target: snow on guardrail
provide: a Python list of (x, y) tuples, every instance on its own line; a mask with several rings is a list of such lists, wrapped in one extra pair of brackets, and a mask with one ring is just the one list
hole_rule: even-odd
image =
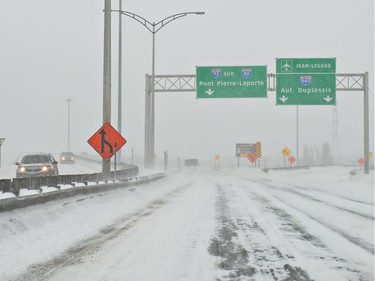
[(117, 175), (117, 180), (78, 181), (67, 184), (59, 184), (56, 186), (47, 186), (49, 185), (41, 186), (39, 189), (25, 188), (20, 189), (18, 193), (6, 192), (0, 193), (0, 212), (9, 211), (15, 209), (43, 203), (50, 201), (69, 197), (82, 194), (87, 194), (131, 186), (149, 182), (159, 179), (166, 175), (163, 173), (157, 173), (145, 176), (121, 178), (121, 180)]

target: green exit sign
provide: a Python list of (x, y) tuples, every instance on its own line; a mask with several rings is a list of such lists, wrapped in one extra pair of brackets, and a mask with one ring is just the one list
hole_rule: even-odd
[(307, 58), (303, 59), (283, 58), (278, 58), (276, 61), (276, 105), (336, 105), (336, 58)]
[(204, 66), (206, 67), (198, 66), (196, 68), (196, 98), (248, 98), (267, 97), (267, 66)]

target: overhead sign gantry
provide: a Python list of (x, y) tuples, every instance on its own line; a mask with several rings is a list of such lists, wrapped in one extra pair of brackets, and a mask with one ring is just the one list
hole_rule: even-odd
[[(316, 93), (322, 95), (322, 99), (326, 98), (328, 101), (322, 104), (336, 105), (336, 91), (362, 91), (364, 95), (364, 161), (365, 159), (364, 171), (367, 175), (369, 172), (369, 99), (368, 76), (368, 72), (362, 73), (334, 73), (332, 66), (334, 62), (334, 68), (336, 71), (336, 66), (335, 59), (324, 59), (327, 60), (333, 60), (331, 65), (324, 74), (325, 84), (318, 84), (331, 89), (331, 93), (335, 93), (334, 97), (325, 93)], [(196, 92), (197, 94), (197, 75), (156, 75), (154, 76), (146, 75), (146, 85), (145, 89), (146, 95), (146, 106), (150, 98), (151, 88), (156, 92)], [(153, 162), (153, 146), (154, 134), (150, 129), (151, 118), (147, 109), (145, 115), (145, 164)], [(267, 76), (267, 85), (268, 91), (275, 91), (277, 82), (281, 83), (277, 87), (283, 87), (284, 82), (277, 81), (275, 74), (269, 73)], [(301, 78), (305, 74), (315, 81), (314, 77), (316, 73), (308, 69), (309, 73), (298, 73), (299, 79), (299, 83), (304, 83), (311, 84), (310, 78), (303, 78), (307, 81), (302, 81)], [(281, 79), (293, 78), (290, 72), (289, 75), (283, 76)], [(306, 101), (302, 104), (308, 105), (310, 101)], [(332, 77), (334, 77), (334, 86), (332, 86)], [(290, 68), (284, 64), (285, 69)], [(294, 88), (291, 86), (284, 86), (285, 87)], [(285, 94), (285, 98), (290, 98)], [(314, 99), (314, 104), (318, 104)], [(293, 100), (292, 96), (290, 99)]]

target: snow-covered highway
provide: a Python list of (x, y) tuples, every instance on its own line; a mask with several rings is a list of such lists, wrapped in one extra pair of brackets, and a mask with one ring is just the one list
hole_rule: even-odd
[(171, 173), (164, 178), (153, 183), (60, 200), (0, 214), (0, 280), (109, 280), (128, 281), (225, 280), (316, 280), (342, 281), (347, 280), (374, 280), (374, 205), (373, 172), (369, 175), (362, 174), (350, 175), (350, 167), (321, 167), (298, 170), (277, 170), (266, 173), (261, 170), (244, 168), (215, 171), (201, 171), (189, 174)]

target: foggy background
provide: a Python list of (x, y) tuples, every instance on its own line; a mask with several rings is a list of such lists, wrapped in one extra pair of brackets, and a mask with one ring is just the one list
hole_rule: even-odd
[[(86, 142), (102, 126), (104, 0), (59, 1), (53, 0), (1, 0), (0, 8), (0, 137), (7, 138), (1, 149), (2, 165), (11, 165), (22, 152), (46, 152), (59, 153), (68, 149), (68, 98), (74, 100), (71, 104), (70, 150), (77, 153), (97, 154)], [(195, 66), (268, 65), (268, 73), (276, 73), (275, 58), (336, 58), (336, 73), (369, 73), (370, 103), (370, 151), (373, 151), (374, 59), (374, 0), (314, 0), (257, 0), (188, 0), (130, 1), (123, 0), (123, 9), (137, 14), (152, 22), (157, 22), (175, 13), (205, 11), (204, 16), (190, 15), (172, 22), (156, 33), (156, 74), (195, 74)], [(213, 160), (215, 155), (220, 155), (224, 163), (236, 164), (235, 144), (262, 142), (263, 158), (276, 165), (282, 165), (281, 150), (286, 146), (296, 155), (296, 106), (275, 106), (275, 92), (269, 92), (267, 99), (195, 99), (195, 92), (187, 93), (157, 93), (155, 107), (155, 152), (159, 160), (167, 149), (170, 158), (195, 158)], [(144, 106), (145, 73), (151, 74), (152, 34), (143, 26), (129, 17), (123, 16), (123, 81), (122, 134), (129, 142), (121, 149), (128, 163), (132, 147), (136, 157), (143, 160), (144, 146)], [(302, 159), (304, 145), (321, 147), (325, 142), (329, 144), (331, 151), (336, 150), (348, 164), (363, 156), (363, 92), (337, 92), (338, 143), (333, 143), (333, 106), (299, 106), (299, 154)], [(117, 128), (118, 23), (119, 13), (112, 12), (112, 126)], [(118, 9), (118, 1), (113, 0), (111, 9)]]

